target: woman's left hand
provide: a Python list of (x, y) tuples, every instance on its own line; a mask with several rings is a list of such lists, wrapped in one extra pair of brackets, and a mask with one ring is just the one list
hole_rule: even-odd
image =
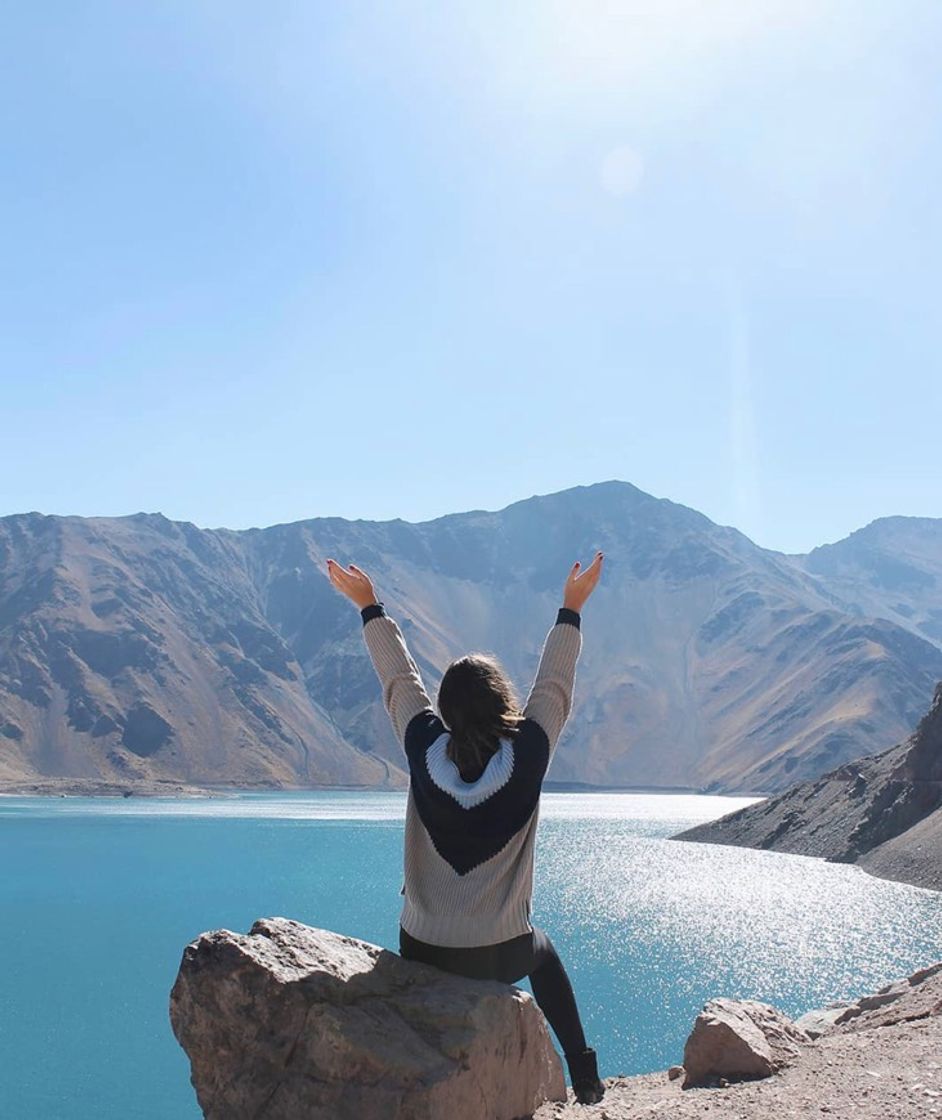
[(360, 609), (377, 602), (374, 588), (369, 576), (355, 565), (351, 564), (347, 570), (332, 559), (327, 559), (329, 577), (334, 587), (348, 597)]

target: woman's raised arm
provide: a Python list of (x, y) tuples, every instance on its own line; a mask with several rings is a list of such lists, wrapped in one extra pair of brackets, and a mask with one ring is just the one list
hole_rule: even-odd
[(598, 552), (592, 564), (583, 573), (579, 574), (580, 562), (576, 562), (571, 569), (564, 588), (563, 606), (559, 609), (555, 623), (546, 638), (536, 676), (525, 706), (524, 715), (540, 725), (548, 736), (551, 759), (559, 738), (571, 711), (577, 662), (581, 651), (581, 610), (599, 580), (603, 554)]
[(404, 745), (405, 731), (410, 721), (420, 712), (433, 709), (417, 667), (407, 648), (404, 638), (397, 623), (386, 615), (383, 604), (377, 600), (371, 580), (362, 570), (351, 564), (348, 571), (329, 558), (328, 572), (333, 585), (350, 599), (360, 609), (365, 642), (382, 688), (384, 704), (390, 717), (398, 741)]

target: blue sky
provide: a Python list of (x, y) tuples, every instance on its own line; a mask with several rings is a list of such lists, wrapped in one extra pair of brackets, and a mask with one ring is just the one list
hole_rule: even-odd
[(917, 0), (646, 0), (642, 2), (266, 3), (18, 4), (6, 11), (0, 73), (2, 255), (0, 317), (0, 512), (119, 514), (152, 509), (205, 526), (263, 525), (321, 515), (420, 520), (617, 477), (692, 507), (772, 548), (802, 552), (889, 513), (942, 517), (942, 317), (939, 313), (942, 4)]

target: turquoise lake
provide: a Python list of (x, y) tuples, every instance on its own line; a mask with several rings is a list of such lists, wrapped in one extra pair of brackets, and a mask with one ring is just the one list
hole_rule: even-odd
[[(186, 944), (207, 929), (246, 931), (257, 917), (281, 915), (348, 934), (397, 950), (405, 795), (306, 792), (199, 799), (0, 797), (0, 1112), (4, 1120), (199, 1120), (201, 1114), (189, 1081), (189, 1063), (169, 1029), (168, 997)], [(567, 965), (603, 1077), (662, 1069), (678, 1061), (693, 1019), (705, 1000), (720, 995), (770, 1001), (790, 1014), (871, 990), (942, 957), (942, 895), (875, 879), (856, 869), (807, 858), (667, 840), (685, 827), (723, 814), (750, 800), (694, 796), (546, 793), (542, 798), (532, 919), (549, 932)]]

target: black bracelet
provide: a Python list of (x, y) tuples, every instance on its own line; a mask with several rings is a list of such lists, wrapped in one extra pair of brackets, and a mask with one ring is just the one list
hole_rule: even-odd
[(364, 625), (372, 619), (378, 617), (385, 616), (384, 603), (379, 601), (368, 605), (360, 610), (361, 615)]
[(559, 608), (556, 620), (556, 624), (563, 623), (568, 623), (580, 630), (580, 613), (570, 608), (564, 606)]

